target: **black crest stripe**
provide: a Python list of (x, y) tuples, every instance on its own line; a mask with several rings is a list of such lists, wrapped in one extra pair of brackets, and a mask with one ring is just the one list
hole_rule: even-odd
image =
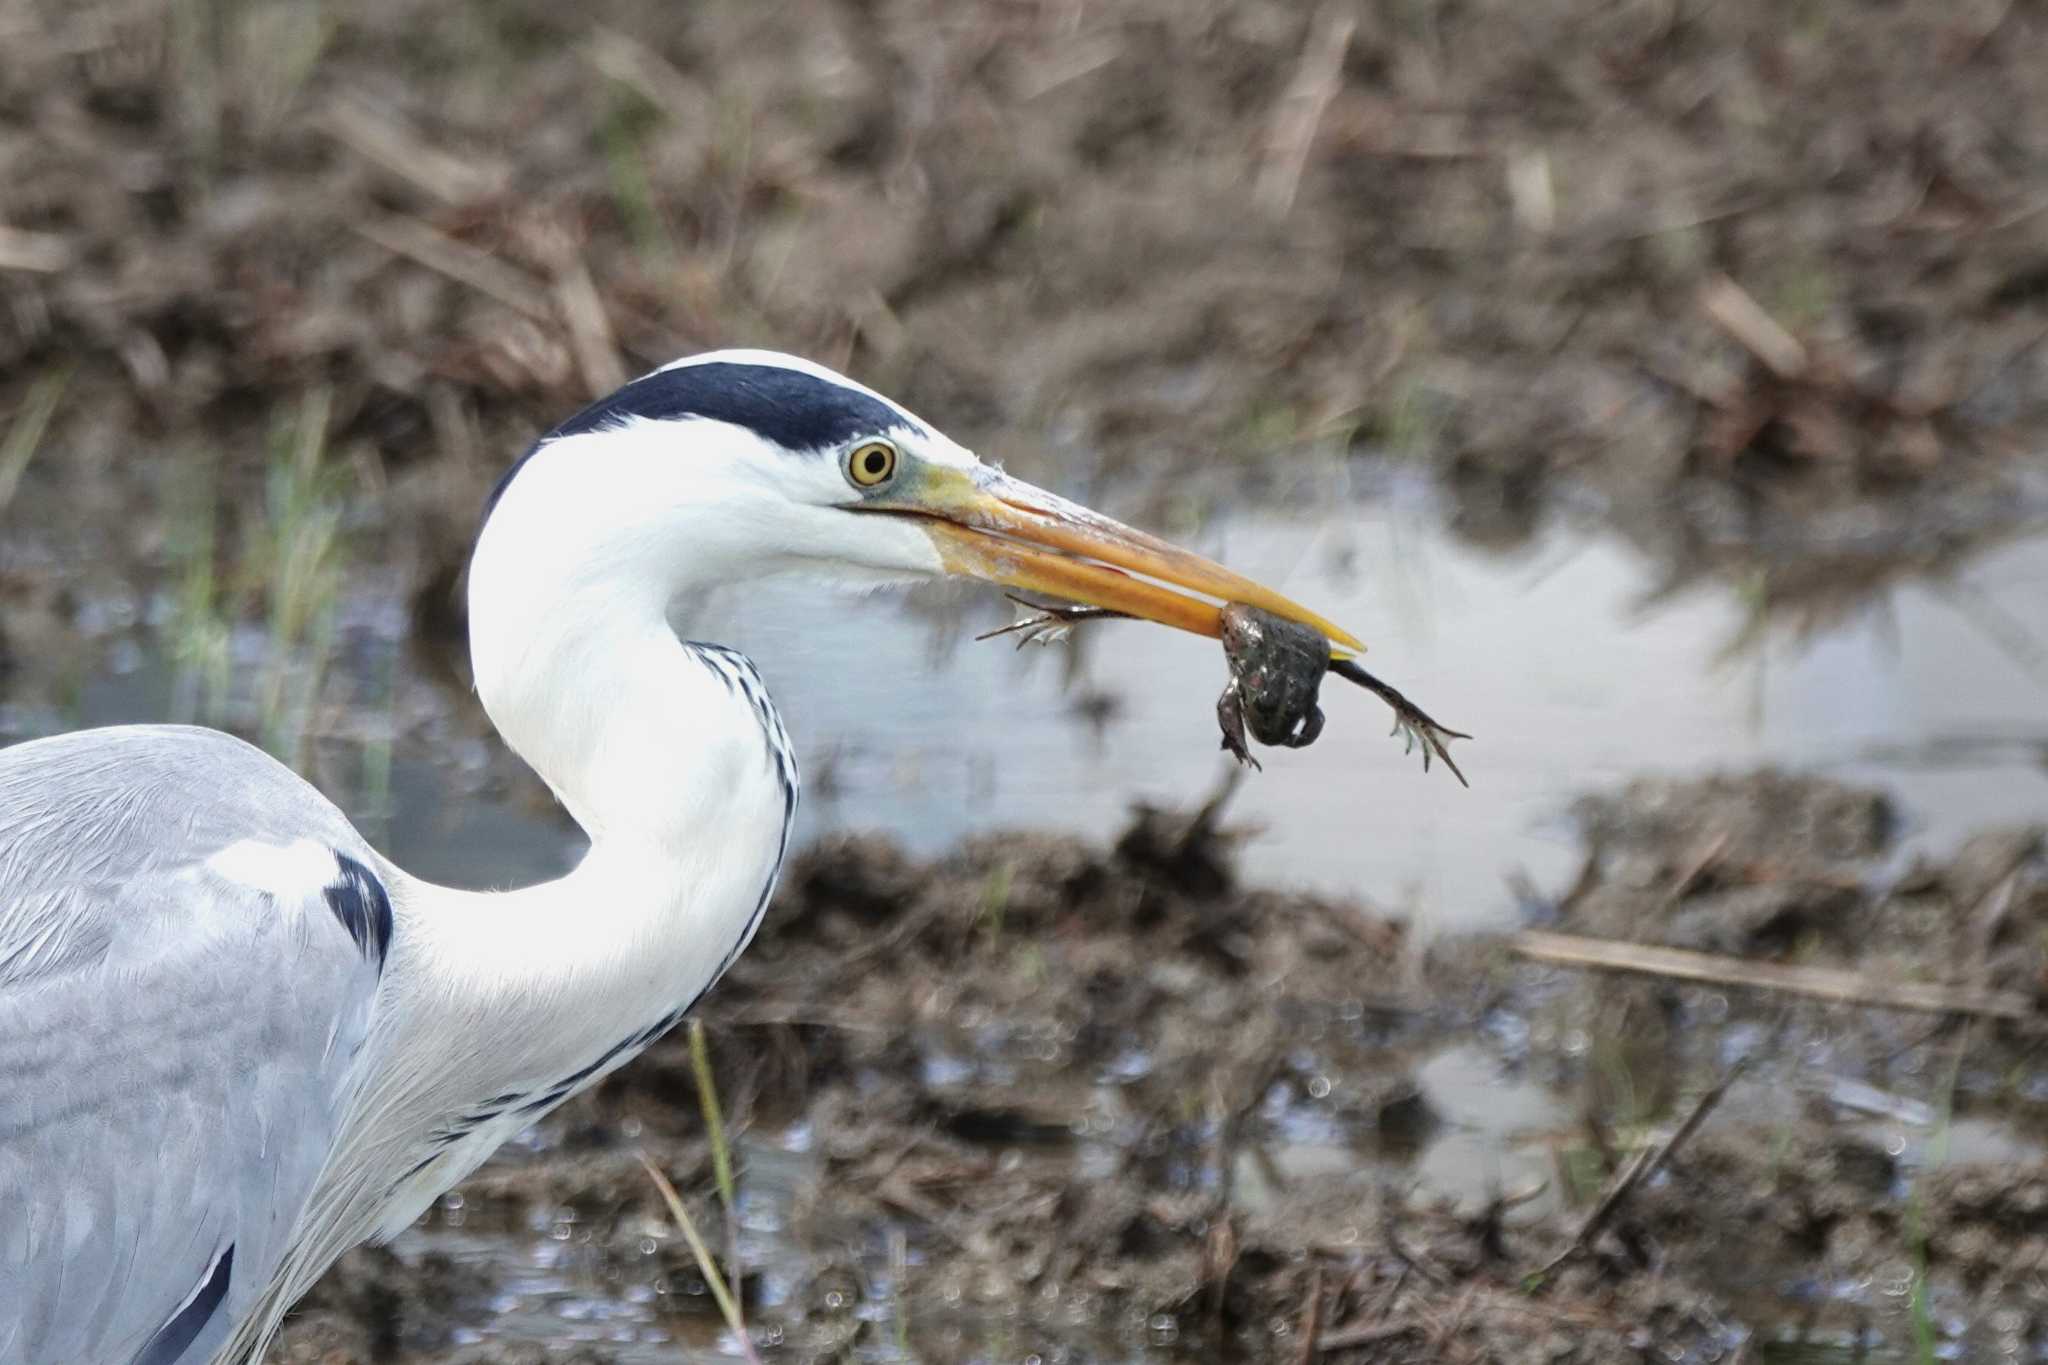
[(502, 477), (486, 505), (486, 517), (523, 465), (551, 439), (594, 431), (633, 417), (661, 420), (704, 418), (743, 426), (788, 449), (802, 451), (831, 449), (861, 437), (903, 428), (926, 435), (921, 425), (887, 401), (807, 372), (775, 365), (726, 362), (684, 364), (644, 376), (594, 402), (550, 431)]

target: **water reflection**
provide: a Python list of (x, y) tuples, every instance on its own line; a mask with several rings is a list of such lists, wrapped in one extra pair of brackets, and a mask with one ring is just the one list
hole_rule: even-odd
[(1527, 1077), (1508, 1072), (1488, 1049), (1475, 1045), (1453, 1045), (1421, 1064), (1415, 1077), (1431, 1107), (1445, 1119), (1450, 1129), (1428, 1145), (1414, 1166), (1410, 1178), (1435, 1197), (1448, 1197), (1467, 1213), (1476, 1213), (1497, 1197), (1518, 1201), (1519, 1216), (1530, 1217), (1564, 1208), (1564, 1192), (1557, 1188), (1558, 1171), (1548, 1139), (1574, 1122), (1572, 1110), (1555, 1092)]
[[(1219, 528), (1205, 548), (1353, 627), (1371, 644), (1370, 665), (1448, 723), (1478, 736), (1460, 749), (1472, 790), (1402, 754), (1379, 702), (1334, 680), (1323, 694), (1329, 725), (1313, 749), (1271, 752), (1241, 788), (1233, 813), (1265, 830), (1246, 852), (1249, 878), (1366, 897), (1440, 927), (1503, 924), (1515, 913), (1503, 877), (1520, 868), (1548, 887), (1568, 880), (1579, 852), (1560, 818), (1573, 794), (1648, 771), (1689, 772), (1779, 764), (1887, 786), (1901, 798), (1915, 843), (1947, 848), (1973, 826), (2048, 815), (2048, 684), (2014, 640), (2048, 640), (2048, 537), (1990, 550), (1947, 589), (1905, 583), (1876, 609), (1801, 641), (1766, 635), (1732, 659), (1722, 649), (1744, 631), (1747, 610), (1728, 593), (1705, 588), (1640, 605), (1654, 567), (1622, 540), (1557, 526), (1511, 556), (1475, 551), (1440, 532), (1429, 510), (1394, 499), (1318, 527), (1269, 514), (1242, 517)], [(1080, 644), (1082, 685), (1123, 703), (1100, 730), (1075, 723), (1067, 660), (1043, 650), (965, 643), (963, 631), (872, 600), (840, 601), (780, 585), (705, 606), (701, 627), (755, 655), (815, 769), (829, 762), (832, 792), (806, 808), (806, 829), (882, 827), (926, 851), (991, 825), (1100, 830), (1115, 822), (1132, 796), (1181, 805), (1219, 780), (1213, 705), (1224, 675), (1213, 644), (1153, 628), (1110, 622)], [(1996, 609), (2000, 630), (1954, 605), (1963, 596)]]

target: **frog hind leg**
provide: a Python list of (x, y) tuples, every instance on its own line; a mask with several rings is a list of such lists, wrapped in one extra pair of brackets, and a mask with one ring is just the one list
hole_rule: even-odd
[(1221, 733), (1219, 748), (1232, 754), (1241, 764), (1249, 766), (1255, 770), (1262, 771), (1262, 764), (1251, 754), (1247, 740), (1241, 702), (1234, 688), (1226, 690), (1217, 702), (1217, 719)]

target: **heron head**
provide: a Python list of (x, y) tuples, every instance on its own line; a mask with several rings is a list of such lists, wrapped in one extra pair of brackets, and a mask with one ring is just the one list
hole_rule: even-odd
[[(1222, 602), (1248, 602), (1319, 630), (1340, 658), (1363, 649), (1354, 636), (1272, 590), (1211, 561), (1014, 478), (981, 460), (899, 405), (822, 366), (770, 351), (719, 351), (682, 360), (632, 382), (555, 428), (500, 484), (492, 505), (517, 500), (579, 545), (580, 560), (673, 579), (672, 587), (700, 587), (707, 571), (729, 577), (794, 570), (859, 586), (960, 575), (1216, 636)], [(538, 546), (499, 547), (532, 560)], [(478, 547), (480, 558), (490, 544), (492, 515)]]

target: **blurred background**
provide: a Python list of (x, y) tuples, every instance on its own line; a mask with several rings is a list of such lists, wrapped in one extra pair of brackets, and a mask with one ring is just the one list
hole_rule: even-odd
[[(1670, 1358), (2036, 1356), (2047, 1202), (2018, 1212), (1942, 1168), (1971, 1137), (2005, 1189), (2048, 1087), (2012, 1009), (1923, 1020), (1515, 966), (1510, 935), (1531, 923), (1753, 958), (2033, 992), (2048, 957), (2048, 179), (2048, 8), (2037, 1), (1369, 0), (761, 0), (419, 3), (415, 0), (0, 0), (0, 740), (131, 719), (221, 724), (285, 756), (413, 872), (494, 887), (560, 872), (581, 844), (545, 791), (494, 739), (466, 684), (461, 575), (486, 492), (538, 433), (594, 395), (679, 354), (731, 344), (789, 349), (850, 372), (1021, 475), (1219, 555), (1358, 630), (1373, 668), (1459, 730), (1469, 792), (1387, 739), (1378, 702), (1333, 683), (1317, 747), (1269, 755), (1212, 819), (1219, 656), (1204, 642), (1109, 625), (1049, 651), (971, 641), (1011, 615), (992, 594), (837, 600), (781, 585), (691, 605), (693, 632), (749, 651), (786, 713), (807, 773), (803, 856), (765, 938), (706, 1017), (749, 1175), (721, 1215), (687, 1062), (658, 1051), (558, 1120), (392, 1252), (354, 1257), (285, 1348), (307, 1359), (673, 1359), (741, 1351), (627, 1155), (651, 1143), (744, 1264), (759, 1342), (794, 1359), (1610, 1359), (1639, 1333)], [(1679, 1119), (1736, 1054), (1760, 1059), (1728, 1099), (1744, 1134), (1663, 1181), (1673, 1279), (1648, 1297), (1631, 1249), (1534, 1321), (1501, 1297), (1657, 1124)], [(1761, 1224), (1783, 1233), (1768, 1264), (1720, 1265), (1702, 1248)], [(1381, 1225), (1413, 1213), (1412, 1254)]]

